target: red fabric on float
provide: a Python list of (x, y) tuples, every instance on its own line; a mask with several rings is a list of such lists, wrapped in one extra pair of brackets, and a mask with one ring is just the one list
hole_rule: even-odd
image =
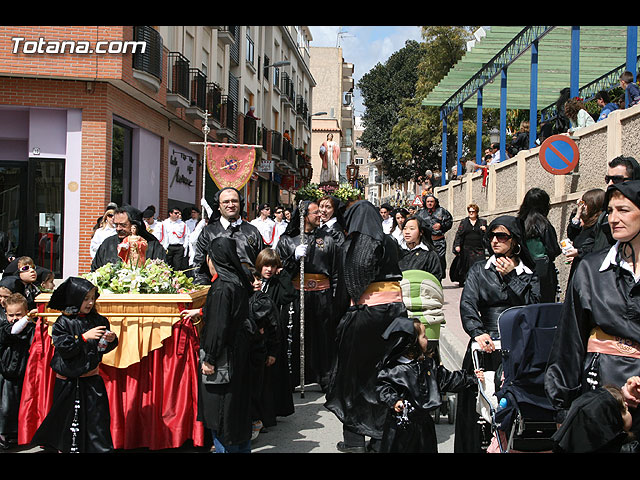
[[(196, 329), (190, 321), (182, 320), (174, 325), (171, 337), (167, 338), (161, 347), (153, 351), (139, 362), (124, 369), (101, 365), (100, 373), (105, 382), (110, 404), (111, 427), (114, 449), (148, 448), (154, 450), (179, 447), (189, 440), (196, 446), (204, 446), (204, 429), (202, 423), (197, 421), (198, 363), (199, 338)], [(31, 350), (24, 382), (19, 417), (19, 444), (28, 444), (51, 407), (55, 375), (49, 366), (54, 349), (46, 326), (39, 319)]]

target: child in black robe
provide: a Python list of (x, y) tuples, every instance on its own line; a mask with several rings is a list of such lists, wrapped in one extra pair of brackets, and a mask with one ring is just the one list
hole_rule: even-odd
[(18, 415), (23, 382), (32, 339), (34, 331), (34, 320), (28, 309), (26, 297), (19, 293), (12, 293), (5, 301), (6, 313), (0, 316), (0, 447), (4, 449), (8, 448), (17, 441), (18, 423)]
[(456, 392), (464, 388), (477, 384), (477, 378), (462, 370), (452, 372), (435, 362), (434, 358), (428, 353), (428, 341), (425, 335), (425, 326), (417, 319), (398, 317), (389, 326), (383, 335), (389, 346), (387, 353), (379, 365), (376, 392), (379, 400), (389, 408), (384, 427), (380, 449), (380, 453), (438, 453), (435, 425), (429, 412), (441, 406), (443, 392)]
[(54, 352), (50, 366), (56, 374), (52, 404), (50, 410), (33, 437), (32, 444), (52, 448), (60, 452), (102, 453), (113, 451), (113, 446), (110, 428), (110, 413), (106, 387), (99, 373), (99, 366), (103, 355), (115, 349), (118, 344), (117, 336), (108, 330), (110, 326), (107, 318), (96, 312), (95, 303), (99, 295), (95, 286), (88, 280), (78, 277), (70, 277), (52, 292), (48, 307), (62, 312), (52, 327), (52, 337)]

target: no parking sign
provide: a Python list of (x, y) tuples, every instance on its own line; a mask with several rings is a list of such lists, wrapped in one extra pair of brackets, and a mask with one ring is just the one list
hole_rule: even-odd
[(577, 145), (572, 139), (565, 135), (558, 134), (550, 137), (543, 142), (539, 152), (539, 156), (542, 167), (547, 171), (555, 175), (561, 175), (566, 174), (574, 170), (578, 163), (579, 159), (579, 151)]

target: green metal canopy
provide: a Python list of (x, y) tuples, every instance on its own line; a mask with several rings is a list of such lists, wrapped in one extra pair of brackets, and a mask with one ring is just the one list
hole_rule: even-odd
[[(627, 47), (627, 26), (580, 26), (579, 48), (579, 85), (584, 86), (626, 63)], [(526, 27), (522, 26), (490, 26), (486, 36), (476, 43), (423, 100), (421, 105), (440, 107), (479, 71), (517, 35)], [(538, 45), (538, 96), (537, 109), (542, 110), (557, 100), (561, 89), (570, 86), (571, 53), (571, 26), (556, 26), (541, 38)], [(530, 109), (530, 85), (531, 55), (529, 49), (507, 67), (507, 109)], [(483, 87), (483, 108), (500, 108), (500, 76)], [(475, 95), (466, 101), (463, 108), (477, 108)]]

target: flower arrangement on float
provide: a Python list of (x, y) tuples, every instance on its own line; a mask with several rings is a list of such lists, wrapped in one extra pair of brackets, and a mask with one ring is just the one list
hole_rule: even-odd
[(360, 199), (362, 193), (361, 190), (355, 187), (348, 183), (343, 183), (331, 194), (346, 203)]
[(97, 286), (99, 294), (175, 294), (192, 293), (204, 287), (194, 284), (193, 278), (187, 276), (184, 272), (175, 270), (163, 261), (158, 259), (148, 259), (140, 266), (126, 262), (110, 263), (82, 276)]

